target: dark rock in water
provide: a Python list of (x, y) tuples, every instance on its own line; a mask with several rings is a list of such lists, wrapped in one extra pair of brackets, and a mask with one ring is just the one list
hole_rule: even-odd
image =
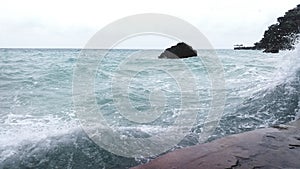
[(297, 43), (297, 39), (299, 39), (300, 27), (300, 3), (297, 7), (286, 12), (284, 16), (282, 17), (277, 18), (278, 23), (276, 23), (268, 27), (268, 30), (265, 31), (262, 39), (258, 42), (254, 44), (254, 49), (264, 50), (264, 52), (271, 53), (278, 53), (279, 50), (289, 50), (294, 49), (294, 45)]
[(166, 49), (159, 57), (160, 58), (176, 59), (185, 58), (196, 56), (197, 56), (197, 51), (195, 50), (190, 46), (183, 42), (181, 42), (176, 45)]
[(240, 45), (236, 45), (234, 48), (234, 50), (255, 50), (255, 47), (253, 46), (246, 46)]
[(279, 49), (266, 49), (262, 52), (269, 53), (279, 53)]

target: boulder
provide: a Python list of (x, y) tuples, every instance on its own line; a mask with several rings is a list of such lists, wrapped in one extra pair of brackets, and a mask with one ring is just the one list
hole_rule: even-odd
[(166, 49), (165, 50), (158, 58), (162, 58), (175, 59), (185, 58), (197, 56), (197, 51), (195, 50), (190, 46), (183, 42), (181, 42), (176, 45)]

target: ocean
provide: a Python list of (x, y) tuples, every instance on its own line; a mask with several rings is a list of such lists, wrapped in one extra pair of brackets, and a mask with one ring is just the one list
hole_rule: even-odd
[[(78, 57), (83, 52), (79, 49), (0, 49), (0, 168), (12, 169), (17, 168), (67, 168), (71, 169), (93, 168), (114, 169), (128, 168), (144, 163), (155, 157), (124, 157), (114, 153), (103, 147), (97, 145), (86, 131), (82, 127), (83, 122), (77, 111), (74, 101), (74, 80), (78, 74), (74, 73), (79, 61)], [(121, 131), (121, 136), (132, 137), (148, 137), (162, 132), (176, 121), (177, 115), (184, 103), (193, 103), (196, 114), (195, 122), (191, 124), (188, 134), (169, 150), (199, 144), (199, 136), (202, 136), (212, 104), (212, 79), (200, 57), (210, 57), (212, 51), (206, 50), (198, 50), (198, 56), (179, 60), (163, 59), (156, 59), (161, 50), (136, 50), (114, 49), (98, 61), (95, 76), (91, 77), (93, 81), (93, 94), (98, 111), (105, 118), (108, 125)], [(213, 51), (221, 62), (224, 75), (224, 111), (218, 112), (220, 116), (212, 133), (208, 135), (201, 141), (205, 142), (229, 135), (289, 122), (298, 118), (300, 114), (300, 46), (292, 51), (283, 51), (277, 54), (268, 54), (253, 50), (244, 50), (238, 51), (227, 49), (218, 49)], [(122, 116), (122, 111), (131, 113), (134, 109), (140, 112), (146, 111), (148, 116), (153, 112), (154, 119), (135, 124), (134, 119), (128, 120)], [(187, 79), (192, 79), (196, 85), (191, 87), (197, 99), (188, 94), (182, 95), (180, 84)], [(182, 72), (182, 65), (186, 66), (192, 76), (187, 77)], [(137, 54), (137, 58), (125, 62), (123, 61)], [(129, 81), (122, 81), (126, 76), (130, 77)], [(125, 99), (129, 100), (130, 104), (122, 102)], [(94, 50), (95, 55), (102, 50)], [(181, 100), (188, 98), (187, 102)], [(116, 99), (121, 101), (116, 103)], [(151, 114), (148, 118), (152, 118)]]

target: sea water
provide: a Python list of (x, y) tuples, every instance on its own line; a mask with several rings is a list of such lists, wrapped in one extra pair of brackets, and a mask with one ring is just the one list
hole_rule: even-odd
[[(81, 49), (0, 49), (0, 168), (128, 168), (148, 161), (151, 158), (131, 158), (118, 156), (95, 144), (83, 130), (81, 124), (74, 107), (73, 90), (74, 71), (78, 63), (78, 57), (81, 53)], [(180, 111), (181, 89), (177, 78), (189, 78), (181, 77), (182, 65), (178, 61), (165, 59), (161, 60), (156, 58), (162, 50), (128, 50), (114, 49), (98, 61), (94, 79), (94, 94), (99, 111), (106, 118), (108, 125), (122, 129), (127, 136), (149, 136), (163, 131), (165, 126), (171, 125), (176, 117), (176, 112)], [(300, 76), (299, 47), (292, 51), (284, 51), (277, 54), (267, 54), (260, 51), (251, 51), (217, 50), (213, 51), (221, 62), (224, 78), (224, 90), (225, 96), (224, 111), (220, 113), (220, 118), (214, 131), (205, 141), (210, 141), (225, 136), (292, 121), (298, 118), (300, 102)], [(185, 147), (198, 144), (200, 135), (206, 123), (205, 119), (212, 105), (211, 87), (212, 83), (201, 57), (210, 57), (211, 51), (205, 50), (198, 50), (198, 57), (193, 57), (180, 60), (191, 71), (192, 77), (196, 84), (194, 90), (199, 100), (189, 100), (197, 104), (197, 117), (188, 135), (173, 148)], [(164, 108), (160, 109), (161, 117), (148, 124), (136, 125), (129, 120), (124, 119), (120, 111), (115, 104), (115, 97), (125, 97), (130, 100), (131, 107), (125, 106), (121, 110), (132, 108), (142, 111), (149, 110), (157, 105), (150, 103), (149, 97), (159, 102), (165, 101)], [(126, 76), (138, 66), (140, 70), (135, 73), (128, 84), (119, 79), (114, 83), (113, 78)], [(125, 66), (119, 66), (134, 53), (140, 53), (141, 56), (133, 60)], [(126, 92), (114, 88), (115, 83), (119, 85), (130, 84), (126, 87)], [(157, 89), (165, 93), (163, 98), (150, 94)], [(156, 64), (161, 66), (155, 69), (145, 69), (151, 65), (155, 68)], [(168, 67), (168, 73), (161, 71)], [(169, 75), (174, 73), (176, 77)]]

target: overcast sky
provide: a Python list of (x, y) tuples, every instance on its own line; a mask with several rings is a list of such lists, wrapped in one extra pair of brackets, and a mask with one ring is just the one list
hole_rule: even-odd
[[(282, 16), (288, 10), (295, 7), (300, 4), (299, 0), (289, 0), (285, 1), (281, 0), (251, 0), (246, 1), (240, 0), (193, 0), (195, 1), (183, 0), (178, 1), (172, 0), (151, 0), (147, 1), (139, 0), (109, 0), (105, 1), (95, 0), (76, 1), (76, 0), (65, 1), (61, 0), (0, 0), (0, 47), (34, 47), (69, 48), (83, 48), (87, 41), (99, 30), (106, 25), (116, 20), (126, 16), (142, 13), (157, 13), (168, 14), (185, 20), (197, 27), (208, 39), (215, 48), (232, 48), (234, 44), (241, 44), (250, 45), (260, 40), (266, 28), (271, 24), (276, 23), (276, 18)], [(133, 48), (163, 48), (167, 41), (160, 43), (153, 39), (145, 38), (147, 40), (134, 39), (124, 47)]]

